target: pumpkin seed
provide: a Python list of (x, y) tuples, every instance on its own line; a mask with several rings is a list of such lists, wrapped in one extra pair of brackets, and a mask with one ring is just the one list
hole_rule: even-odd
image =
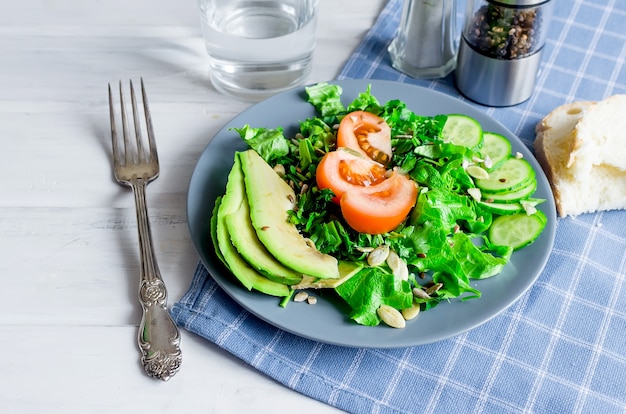
[(519, 202), (522, 206), (524, 210), (527, 215), (531, 215), (536, 214), (537, 210), (535, 206), (536, 205), (535, 203), (524, 200), (523, 200)]
[(278, 164), (273, 167), (274, 170), (279, 176), (284, 177), (286, 173), (286, 171), (284, 165), (280, 164)]
[(489, 175), (487, 171), (483, 169), (483, 168), (476, 165), (472, 165), (468, 167), (467, 166), (466, 172), (471, 176), (474, 178), (479, 179), (488, 179)]
[(411, 307), (403, 309), (402, 309), (401, 313), (404, 319), (408, 321), (409, 320), (415, 319), (419, 314), (421, 310), (421, 306), (417, 303), (413, 303)]
[(394, 308), (388, 305), (382, 304), (377, 310), (378, 315), (384, 323), (391, 327), (400, 329), (406, 327), (406, 322), (404, 318), (400, 312)]
[(408, 280), (409, 273), (407, 264), (402, 259), (394, 250), (390, 250), (386, 262), (389, 267), (392, 271), (394, 276), (403, 280)]
[(484, 165), (487, 169), (491, 169), (493, 166), (493, 162), (489, 155), (486, 155), (484, 161)]
[(475, 188), (469, 188), (467, 191), (468, 193), (475, 201), (480, 202), (482, 197), (481, 191), (479, 188), (473, 187)]
[(390, 249), (388, 245), (384, 244), (379, 246), (373, 250), (368, 254), (367, 261), (369, 265), (373, 267), (378, 266), (384, 263), (389, 255)]
[(294, 302), (302, 302), (306, 300), (307, 300), (308, 296), (309, 296), (307, 292), (303, 291), (299, 291), (294, 297)]

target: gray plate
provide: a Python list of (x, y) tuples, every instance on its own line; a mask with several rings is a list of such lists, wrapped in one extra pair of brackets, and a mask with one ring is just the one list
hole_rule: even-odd
[(538, 189), (535, 196), (548, 200), (539, 206), (548, 218), (548, 224), (542, 235), (531, 245), (515, 253), (501, 274), (489, 279), (471, 282), (482, 292), (482, 298), (462, 302), (457, 300), (441, 304), (433, 310), (421, 313), (418, 319), (408, 322), (406, 329), (395, 329), (384, 326), (372, 327), (360, 326), (349, 319), (347, 306), (330, 292), (315, 292), (319, 299), (317, 304), (290, 303), (285, 309), (278, 306), (279, 299), (244, 289), (214, 255), (210, 239), (209, 222), (216, 197), (223, 194), (228, 173), (232, 165), (235, 151), (246, 149), (246, 145), (231, 128), (248, 124), (253, 127), (284, 127), (287, 136), (297, 130), (298, 122), (315, 115), (313, 107), (305, 101), (304, 89), (300, 88), (277, 95), (253, 106), (234, 118), (213, 138), (200, 157), (191, 178), (188, 193), (188, 221), (192, 239), (203, 262), (214, 279), (235, 301), (256, 316), (281, 329), (303, 337), (326, 343), (346, 346), (370, 348), (392, 348), (420, 345), (447, 339), (481, 325), (506, 309), (531, 287), (545, 266), (554, 242), (556, 223), (555, 205), (548, 181), (536, 160), (522, 142), (503, 126), (482, 112), (455, 98), (427, 89), (397, 82), (373, 80), (347, 80), (334, 82), (343, 88), (343, 103), (348, 104), (370, 85), (374, 96), (382, 103), (396, 98), (405, 101), (410, 109), (421, 115), (460, 113), (471, 116), (478, 120), (486, 131), (498, 132), (510, 138), (514, 151), (520, 151), (537, 172)]

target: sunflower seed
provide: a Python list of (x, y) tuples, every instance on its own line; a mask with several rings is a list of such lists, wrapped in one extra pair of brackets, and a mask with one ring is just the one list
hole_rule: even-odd
[(369, 265), (373, 267), (378, 266), (384, 263), (389, 255), (390, 249), (388, 245), (382, 244), (373, 250), (368, 254), (367, 261)]
[(429, 299), (431, 298), (428, 293), (421, 288), (420, 287), (416, 287), (412, 289), (412, 292), (415, 297), (423, 299)]
[(364, 253), (368, 253), (374, 250), (374, 248), (369, 246), (362, 247), (360, 246), (356, 246), (355, 249), (360, 252)]
[(433, 295), (431, 294), (435, 293), (443, 287), (443, 284), (441, 283), (436, 283), (426, 289), (425, 292), (429, 295)]
[(377, 310), (378, 315), (384, 323), (391, 327), (400, 329), (406, 327), (406, 322), (404, 318), (400, 312), (394, 308), (390, 306), (383, 304)]
[(317, 298), (314, 296), (308, 296), (307, 299), (306, 298), (308, 304), (313, 305), (317, 303)]

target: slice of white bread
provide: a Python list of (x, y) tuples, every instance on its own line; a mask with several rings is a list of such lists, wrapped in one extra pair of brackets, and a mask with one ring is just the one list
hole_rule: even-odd
[[(586, 101), (566, 104), (556, 108), (537, 124), (534, 146), (536, 156), (547, 176), (552, 188), (558, 213), (562, 217), (615, 209), (626, 209), (626, 158), (622, 163), (623, 169), (606, 163), (596, 155), (571, 157), (572, 148), (580, 149), (584, 147), (576, 147), (577, 143), (586, 142), (590, 126), (586, 125), (582, 128), (576, 128), (583, 122), (589, 124), (586, 118), (599, 104), (595, 102)], [(601, 111), (609, 111), (614, 117), (619, 115), (612, 108), (601, 105)], [(596, 151), (595, 145), (582, 144), (590, 151)], [(583, 177), (573, 172), (587, 171)], [(595, 113), (592, 119), (599, 119), (603, 117)], [(600, 149), (598, 153), (605, 153), (606, 149)], [(591, 164), (585, 165), (576, 165), (583, 162)], [(596, 160), (596, 164), (591, 163), (591, 159)], [(626, 112), (621, 116), (626, 118)]]
[(593, 166), (602, 164), (622, 170), (626, 170), (626, 95), (619, 94), (600, 101), (588, 108), (580, 121), (576, 124), (567, 165), (577, 178), (584, 179)]

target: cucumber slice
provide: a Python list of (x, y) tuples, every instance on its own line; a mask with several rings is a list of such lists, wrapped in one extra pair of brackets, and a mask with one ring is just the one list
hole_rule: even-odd
[(522, 200), (529, 198), (535, 191), (537, 187), (537, 182), (535, 178), (526, 185), (517, 189), (511, 191), (496, 193), (482, 192), (482, 196), (483, 200), (487, 202), (500, 203), (517, 203)]
[(493, 244), (512, 247), (515, 251), (530, 244), (536, 240), (545, 228), (547, 219), (544, 213), (539, 210), (535, 214), (529, 215), (522, 213), (497, 217), (493, 221), (488, 233), (488, 237)]
[(497, 169), (507, 158), (511, 156), (512, 148), (510, 141), (503, 135), (493, 132), (483, 132), (483, 145), (481, 149), (481, 155), (483, 159), (490, 158), (492, 163), (490, 167), (486, 167), (489, 171)]
[(495, 170), (489, 173), (489, 178), (485, 179), (477, 179), (475, 183), (477, 187), (484, 191), (491, 193), (497, 193), (510, 192), (519, 189), (528, 185), (535, 179), (535, 172), (531, 165), (524, 158), (509, 157)]
[(472, 149), (479, 149), (483, 143), (483, 132), (480, 123), (473, 118), (460, 114), (449, 114), (442, 130), (442, 135), (445, 142), (449, 142), (453, 144), (466, 147)]
[(485, 210), (489, 211), (494, 214), (501, 215), (510, 215), (520, 213), (525, 208), (519, 203), (498, 203), (482, 201), (477, 204), (483, 206)]

